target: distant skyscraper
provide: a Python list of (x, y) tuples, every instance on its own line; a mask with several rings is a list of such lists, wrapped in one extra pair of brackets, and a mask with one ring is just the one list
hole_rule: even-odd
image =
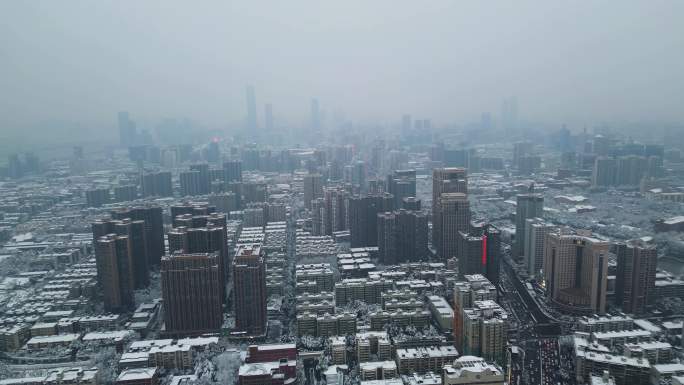
[(348, 198), (348, 210), (349, 226), (351, 238), (351, 247), (356, 247), (377, 246), (378, 238), (378, 231), (377, 227), (378, 223), (378, 213), (392, 211), (393, 198), (391, 194), (376, 194), (378, 195), (360, 196), (356, 196)]
[(547, 234), (544, 256), (544, 271), (547, 293), (551, 300), (565, 311), (576, 314), (603, 314), (606, 310), (606, 301), (609, 242), (577, 234), (565, 234), (561, 232)]
[(98, 282), (103, 296), (105, 312), (124, 312), (132, 310), (134, 306), (133, 287), (134, 289), (134, 276), (132, 259), (132, 254), (129, 240), (127, 236), (118, 236), (114, 234), (110, 234), (98, 238), (95, 243), (95, 252), (98, 277)]
[(617, 179), (617, 163), (614, 158), (602, 157), (597, 157), (594, 162), (592, 177), (592, 185), (595, 187), (600, 187), (615, 186)]
[(118, 113), (118, 123), (120, 143), (121, 146), (126, 147), (130, 146), (135, 144), (137, 135), (135, 123), (129, 118), (129, 112), (123, 111)]
[(378, 236), (379, 258), (383, 264), (394, 264), (417, 261), (426, 259), (428, 252), (428, 230), (427, 215), (422, 212), (416, 212), (404, 210), (399, 210), (392, 212), (384, 212), (378, 214)]
[(141, 175), (141, 188), (143, 197), (159, 196), (160, 197), (168, 197), (173, 195), (172, 180), (171, 172), (167, 171), (159, 171), (161, 172), (145, 173)]
[(184, 171), (179, 174), (180, 184), (181, 196), (190, 196), (201, 195), (202, 188), (201, 185), (201, 177), (200, 172), (196, 171)]
[(311, 129), (316, 132), (321, 130), (321, 122), (319, 102), (318, 99), (314, 98), (311, 101)]
[(555, 228), (554, 226), (540, 218), (531, 218), (525, 220), (525, 231), (524, 248), (523, 253), (527, 267), (528, 273), (531, 277), (539, 277), (542, 273), (544, 254), (544, 247), (547, 234)]
[[(432, 243), (439, 253), (442, 246), (442, 219), (440, 209), (440, 196), (444, 193), (460, 193), (467, 194), (467, 173), (465, 168), (438, 168), (433, 170), (432, 206), (432, 218), (433, 228)], [(454, 237), (458, 236), (458, 232), (450, 234)]]
[(647, 303), (655, 287), (655, 279), (657, 263), (657, 251), (656, 247), (652, 245), (648, 245), (635, 241), (635, 242), (616, 244), (617, 264), (617, 268), (615, 294), (615, 302), (624, 312), (639, 315), (645, 313)]
[(246, 89), (247, 114), (247, 127), (250, 132), (253, 133), (257, 130), (257, 116), (255, 91), (254, 87), (250, 85)]
[(403, 133), (407, 133), (411, 130), (412, 126), (412, 120), (411, 115), (405, 113), (402, 117), (402, 131)]
[(261, 335), (266, 332), (267, 316), (267, 309), (266, 276), (264, 259), (260, 246), (240, 246), (232, 262), (232, 268), (234, 287), (233, 291), (235, 311), (235, 326), (238, 331), (243, 331), (253, 335)]
[(96, 189), (91, 189), (86, 191), (86, 203), (88, 207), (100, 207), (111, 202), (111, 197), (110, 190), (106, 188), (98, 188)]
[(308, 174), (303, 177), (303, 191), (304, 203), (307, 208), (311, 209), (311, 203), (314, 199), (323, 198), (323, 178), (321, 174)]
[[(441, 236), (437, 245), (437, 253), (440, 258), (445, 261), (450, 258), (458, 257), (459, 233), (469, 231), (471, 217), (469, 201), (466, 194), (462, 193), (441, 193), (438, 200), (437, 208), (439, 215), (437, 219), (432, 220), (439, 220), (439, 228), (441, 232)], [(433, 236), (433, 243), (435, 241)]]
[(199, 173), (199, 182), (200, 194), (205, 195), (210, 192), (210, 175), (209, 164), (205, 163), (196, 164), (190, 165), (190, 171), (195, 171)]
[(242, 162), (238, 160), (230, 160), (223, 163), (223, 175), (224, 183), (237, 182), (242, 182)]
[(393, 206), (397, 208), (401, 207), (403, 199), (409, 197), (416, 197), (416, 170), (396, 170), (387, 176), (387, 191), (394, 196), (395, 201)]
[(269, 103), (265, 105), (265, 128), (269, 133), (273, 132), (274, 125), (273, 116), (272, 104)]
[(179, 335), (200, 335), (206, 333), (214, 333), (219, 331), (223, 322), (219, 266), (216, 254), (200, 253), (198, 254), (176, 254), (162, 258), (161, 263), (161, 276), (162, 294), (166, 332)]
[(525, 234), (525, 224), (527, 219), (543, 217), (543, 209), (544, 199), (541, 194), (528, 193), (530, 194), (520, 194), (517, 196), (516, 213), (516, 225), (515, 242), (514, 257), (518, 257), (524, 255)]

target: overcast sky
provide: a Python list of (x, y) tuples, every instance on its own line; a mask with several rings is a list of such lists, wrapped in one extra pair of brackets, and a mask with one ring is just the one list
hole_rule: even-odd
[(353, 120), (399, 121), (402, 112), (433, 119), (436, 123), (474, 121), (483, 110), (499, 114), (502, 98), (517, 95), (521, 117), (550, 122), (587, 122), (625, 120), (684, 121), (684, 1), (397, 1), (352, 0), (338, 1), (38, 1), (4, 0), (0, 4), (0, 129), (31, 126), (34, 122), (54, 119), (76, 121), (95, 127), (114, 128), (116, 111), (127, 110), (136, 118), (152, 120), (170, 116), (189, 117), (210, 127), (222, 127), (245, 117), (245, 85), (255, 85), (261, 124), (264, 102), (273, 102), (275, 118), (306, 119), (311, 97), (318, 97), (322, 107), (331, 112), (342, 111)]

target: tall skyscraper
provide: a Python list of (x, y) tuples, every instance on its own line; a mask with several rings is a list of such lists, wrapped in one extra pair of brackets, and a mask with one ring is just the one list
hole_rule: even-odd
[(273, 115), (272, 104), (268, 103), (269, 104), (265, 104), (265, 127), (266, 131), (270, 133), (273, 132), (274, 124)]
[(351, 240), (351, 247), (355, 247), (378, 246), (378, 231), (377, 227), (378, 221), (377, 214), (383, 212), (392, 211), (393, 198), (391, 194), (375, 194), (377, 195), (360, 196), (356, 196), (348, 198), (348, 211), (349, 225)]
[(653, 245), (649, 245), (639, 241), (633, 241), (628, 243), (621, 243), (616, 245), (617, 263), (617, 268), (615, 294), (615, 303), (622, 308), (623, 312), (639, 315), (645, 313), (647, 303), (655, 287), (655, 280), (657, 264), (657, 248)]
[(424, 260), (428, 255), (428, 230), (427, 215), (422, 212), (407, 211), (402, 209), (392, 212), (383, 212), (378, 214), (378, 236), (379, 258), (383, 264), (394, 264)]
[(201, 185), (201, 177), (200, 172), (196, 171), (184, 171), (179, 174), (181, 194), (181, 196), (190, 196), (201, 195), (202, 188)]
[(130, 119), (129, 113), (125, 111), (118, 112), (118, 122), (120, 145), (123, 147), (127, 147), (135, 144), (136, 140), (137, 132), (135, 122)]
[(126, 237), (128, 243), (127, 247), (129, 254), (127, 257), (130, 265), (126, 267), (132, 274), (132, 286), (137, 289), (147, 287), (149, 283), (149, 260), (147, 254), (147, 248), (145, 222), (141, 220), (131, 220), (129, 217), (121, 220), (97, 220), (91, 224), (93, 235), (93, 244), (97, 244), (98, 240), (109, 235), (117, 235)]
[(161, 276), (162, 296), (164, 307), (164, 317), (166, 332), (175, 335), (200, 335), (206, 333), (214, 333), (219, 331), (223, 321), (220, 279), (220, 274), (217, 255), (208, 253), (200, 253), (196, 254), (174, 254), (161, 259)]
[(480, 274), (484, 275), (493, 285), (498, 285), (500, 280), (500, 265), (501, 255), (500, 232), (496, 227), (489, 225), (478, 225), (471, 226), (470, 233), (459, 232), (458, 252), (459, 270), (459, 275), (463, 276), (467, 275)]
[(533, 218), (543, 218), (543, 207), (544, 199), (542, 195), (533, 193), (529, 193), (527, 194), (519, 194), (516, 198), (516, 225), (514, 257), (518, 257), (524, 255), (525, 229), (526, 220)]
[(141, 189), (143, 197), (159, 196), (160, 197), (168, 197), (173, 195), (172, 180), (171, 172), (165, 171), (158, 171), (160, 172), (143, 173), (141, 176)]
[(197, 164), (190, 165), (190, 171), (194, 171), (199, 173), (199, 194), (204, 195), (208, 194), (210, 191), (210, 184), (211, 180), (210, 176), (209, 163), (199, 163)]
[(318, 99), (314, 98), (312, 99), (311, 100), (311, 127), (312, 131), (316, 132), (320, 131), (321, 127), (321, 122), (319, 102)]
[(252, 335), (262, 335), (266, 330), (267, 319), (266, 286), (266, 276), (264, 259), (260, 246), (240, 246), (237, 251), (232, 263), (232, 268), (234, 288), (233, 292), (235, 311), (235, 326), (238, 331), (242, 331)]
[(134, 275), (131, 249), (129, 240), (127, 236), (120, 236), (113, 234), (108, 234), (97, 239), (95, 243), (95, 251), (98, 281), (103, 297), (105, 311), (110, 312), (124, 312), (133, 310), (134, 306), (133, 287), (134, 289)]
[(546, 222), (540, 218), (533, 218), (525, 220), (525, 230), (524, 251), (523, 253), (528, 272), (531, 277), (537, 277), (542, 276), (542, 272), (544, 257), (544, 250), (546, 235), (556, 228), (551, 224)]
[[(433, 236), (433, 244), (436, 240), (437, 253), (440, 258), (445, 261), (454, 257), (459, 257), (458, 253), (459, 235), (460, 232), (467, 232), (469, 229), (471, 217), (469, 201), (466, 194), (462, 193), (443, 193), (439, 195), (436, 207), (438, 214), (434, 221), (439, 221), (438, 225), (440, 233), (438, 240)], [(438, 222), (433, 222), (433, 233), (434, 235), (435, 223)]]
[[(432, 205), (432, 221), (433, 225), (432, 242), (437, 249), (440, 256), (444, 258), (444, 255), (440, 254), (443, 246), (442, 231), (442, 218), (440, 208), (440, 198), (443, 193), (458, 193), (467, 194), (467, 171), (463, 168), (435, 168), (433, 172)], [(456, 232), (451, 234), (455, 238), (458, 233)]]
[(394, 196), (395, 201), (393, 205), (397, 208), (402, 206), (402, 202), (404, 198), (416, 196), (416, 170), (396, 170), (387, 176), (387, 191)]
[(145, 238), (147, 246), (148, 266), (158, 266), (161, 258), (165, 251), (164, 242), (164, 234), (162, 210), (160, 206), (149, 205), (127, 208), (114, 210), (111, 214), (112, 218), (120, 220), (128, 218), (132, 220), (141, 221), (145, 221)]
[(257, 129), (257, 116), (255, 90), (253, 86), (249, 85), (246, 89), (247, 116), (247, 128), (251, 133), (255, 133)]
[(237, 182), (242, 182), (242, 162), (238, 160), (230, 160), (223, 163), (223, 175), (224, 183)]
[(303, 193), (305, 206), (310, 209), (312, 200), (324, 197), (323, 196), (323, 178), (321, 174), (308, 174), (303, 177)]
[(554, 232), (547, 235), (544, 256), (544, 272), (547, 290), (547, 294), (553, 302), (566, 312), (577, 314), (605, 313), (606, 307), (607, 276), (608, 264), (609, 242), (578, 234), (566, 234), (562, 232)]

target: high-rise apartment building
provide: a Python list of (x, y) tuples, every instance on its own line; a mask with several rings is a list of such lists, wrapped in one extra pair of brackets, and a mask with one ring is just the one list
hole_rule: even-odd
[(146, 232), (145, 236), (147, 247), (148, 265), (153, 266), (158, 266), (161, 258), (165, 251), (164, 240), (164, 235), (162, 207), (153, 205), (146, 205), (144, 206), (137, 206), (114, 210), (111, 214), (112, 218), (120, 220), (128, 218), (145, 222), (145, 228)]
[(133, 295), (134, 283), (134, 277), (132, 255), (129, 238), (126, 236), (120, 236), (113, 234), (108, 234), (97, 239), (95, 243), (95, 251), (98, 281), (103, 296), (104, 308), (106, 312), (125, 312), (134, 309), (134, 299)]
[[(443, 193), (456, 193), (467, 194), (467, 171), (463, 168), (438, 168), (433, 170), (432, 207), (432, 243), (437, 248), (439, 257), (445, 258), (443, 247), (442, 213), (440, 205), (440, 198)], [(455, 237), (457, 233), (451, 233)]]
[(160, 197), (168, 197), (173, 195), (172, 180), (171, 172), (165, 171), (158, 171), (160, 172), (143, 173), (141, 176), (141, 189), (143, 197), (159, 196)]
[(235, 326), (238, 331), (242, 331), (252, 335), (262, 335), (266, 330), (267, 318), (266, 287), (266, 276), (264, 259), (260, 246), (240, 246), (237, 251), (232, 263), (233, 285), (233, 301), (235, 308)]
[(407, 211), (402, 209), (397, 211), (380, 213), (378, 215), (378, 236), (379, 258), (383, 264), (394, 264), (424, 260), (428, 255), (428, 230), (427, 215), (422, 212)]
[[(432, 219), (440, 223), (433, 222), (433, 244), (436, 244), (438, 256), (443, 260), (455, 257), (458, 257), (459, 232), (468, 232), (471, 218), (470, 205), (466, 193), (442, 193), (439, 196), (436, 208), (438, 214)], [(435, 227), (439, 228), (439, 236), (436, 240), (434, 235), (438, 235), (434, 231)]]
[(544, 258), (544, 250), (546, 235), (555, 228), (552, 224), (546, 222), (540, 218), (531, 218), (525, 220), (525, 231), (524, 248), (523, 253), (529, 276), (535, 277), (542, 275), (542, 270)]
[(223, 321), (220, 279), (220, 273), (217, 254), (199, 253), (190, 254), (179, 253), (168, 256), (161, 259), (161, 281), (164, 310), (165, 331), (173, 335), (200, 335), (206, 333), (214, 333), (220, 330)]
[(614, 158), (602, 157), (597, 157), (594, 162), (594, 166), (592, 176), (592, 185), (595, 187), (601, 187), (614, 186), (617, 181), (617, 163)]
[(517, 195), (516, 214), (515, 222), (516, 226), (514, 250), (513, 257), (518, 257), (524, 255), (525, 231), (525, 225), (527, 219), (543, 217), (543, 210), (544, 200), (543, 195), (534, 193), (530, 193)]
[(544, 273), (547, 291), (547, 295), (563, 310), (571, 313), (582, 314), (605, 313), (606, 307), (607, 276), (608, 264), (609, 242), (579, 234), (569, 234), (559, 231), (550, 233), (546, 237), (544, 256)]
[(378, 220), (378, 213), (392, 210), (393, 198), (391, 194), (376, 194), (365, 196), (356, 196), (348, 198), (348, 211), (349, 225), (351, 240), (351, 247), (356, 247), (377, 246), (377, 240), (378, 232), (377, 228)]
[(463, 323), (463, 312), (465, 309), (472, 308), (475, 301), (494, 300), (497, 298), (497, 289), (483, 274), (476, 274), (474, 275), (464, 275), (464, 281), (456, 282), (453, 290), (454, 320), (453, 333), (455, 346), (459, 351), (463, 351), (463, 338), (464, 334)]
[(500, 269), (501, 251), (500, 232), (496, 227), (489, 225), (472, 225), (469, 233), (459, 232), (458, 252), (459, 272), (461, 276), (477, 274), (482, 274), (492, 283), (496, 285), (500, 282)]
[(331, 187), (323, 187), (323, 208), (321, 220), (322, 226), (322, 235), (330, 235), (334, 232), (340, 231), (348, 229), (347, 212), (347, 199), (349, 196), (348, 191), (340, 187), (335, 186)]
[(311, 209), (311, 201), (323, 197), (323, 179), (322, 175), (318, 174), (308, 174), (303, 177), (303, 189), (304, 201), (305, 207)]
[(239, 160), (230, 160), (223, 163), (223, 177), (224, 183), (237, 182), (242, 182), (242, 162)]
[(402, 206), (403, 199), (409, 197), (416, 197), (416, 170), (396, 170), (387, 176), (387, 191), (394, 196), (394, 207), (398, 208)]
[(211, 183), (209, 164), (207, 163), (199, 163), (190, 165), (190, 171), (198, 172), (199, 174), (198, 178), (199, 182), (199, 194), (204, 195), (208, 194), (210, 191), (210, 187)]
[(508, 322), (508, 314), (502, 307), (492, 300), (474, 301), (472, 307), (463, 310), (462, 314), (463, 318), (463, 338), (462, 355), (467, 356), (479, 356), (490, 362), (495, 362), (501, 365), (506, 365), (506, 359)]
[(654, 289), (657, 263), (657, 248), (653, 245), (649, 245), (639, 241), (634, 241), (627, 243), (621, 243), (616, 245), (617, 262), (617, 268), (615, 292), (615, 303), (622, 308), (623, 312), (635, 314), (639, 315), (644, 313), (648, 300)]
[(190, 196), (201, 195), (202, 188), (201, 185), (201, 174), (197, 171), (184, 171), (179, 174), (180, 184), (181, 196)]

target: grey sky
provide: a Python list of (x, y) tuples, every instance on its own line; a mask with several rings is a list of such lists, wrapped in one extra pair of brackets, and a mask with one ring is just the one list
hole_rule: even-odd
[(339, 110), (355, 120), (373, 119), (398, 122), (402, 113), (431, 118), (438, 123), (475, 120), (483, 110), (498, 114), (502, 98), (517, 95), (522, 117), (553, 122), (591, 123), (604, 120), (632, 120), (671, 121), (684, 119), (684, 1), (400, 1), (396, 0), (192, 2), (188, 1), (5, 1), (0, 2), (0, 130), (29, 126), (38, 121), (55, 119), (77, 121), (96, 127), (114, 127), (117, 110), (129, 110), (134, 117), (151, 121), (168, 116), (186, 116), (211, 127), (223, 127), (245, 117), (245, 85), (255, 84), (261, 124), (264, 102), (273, 102), (276, 119), (303, 120), (308, 115), (310, 98), (315, 95), (329, 112)]

